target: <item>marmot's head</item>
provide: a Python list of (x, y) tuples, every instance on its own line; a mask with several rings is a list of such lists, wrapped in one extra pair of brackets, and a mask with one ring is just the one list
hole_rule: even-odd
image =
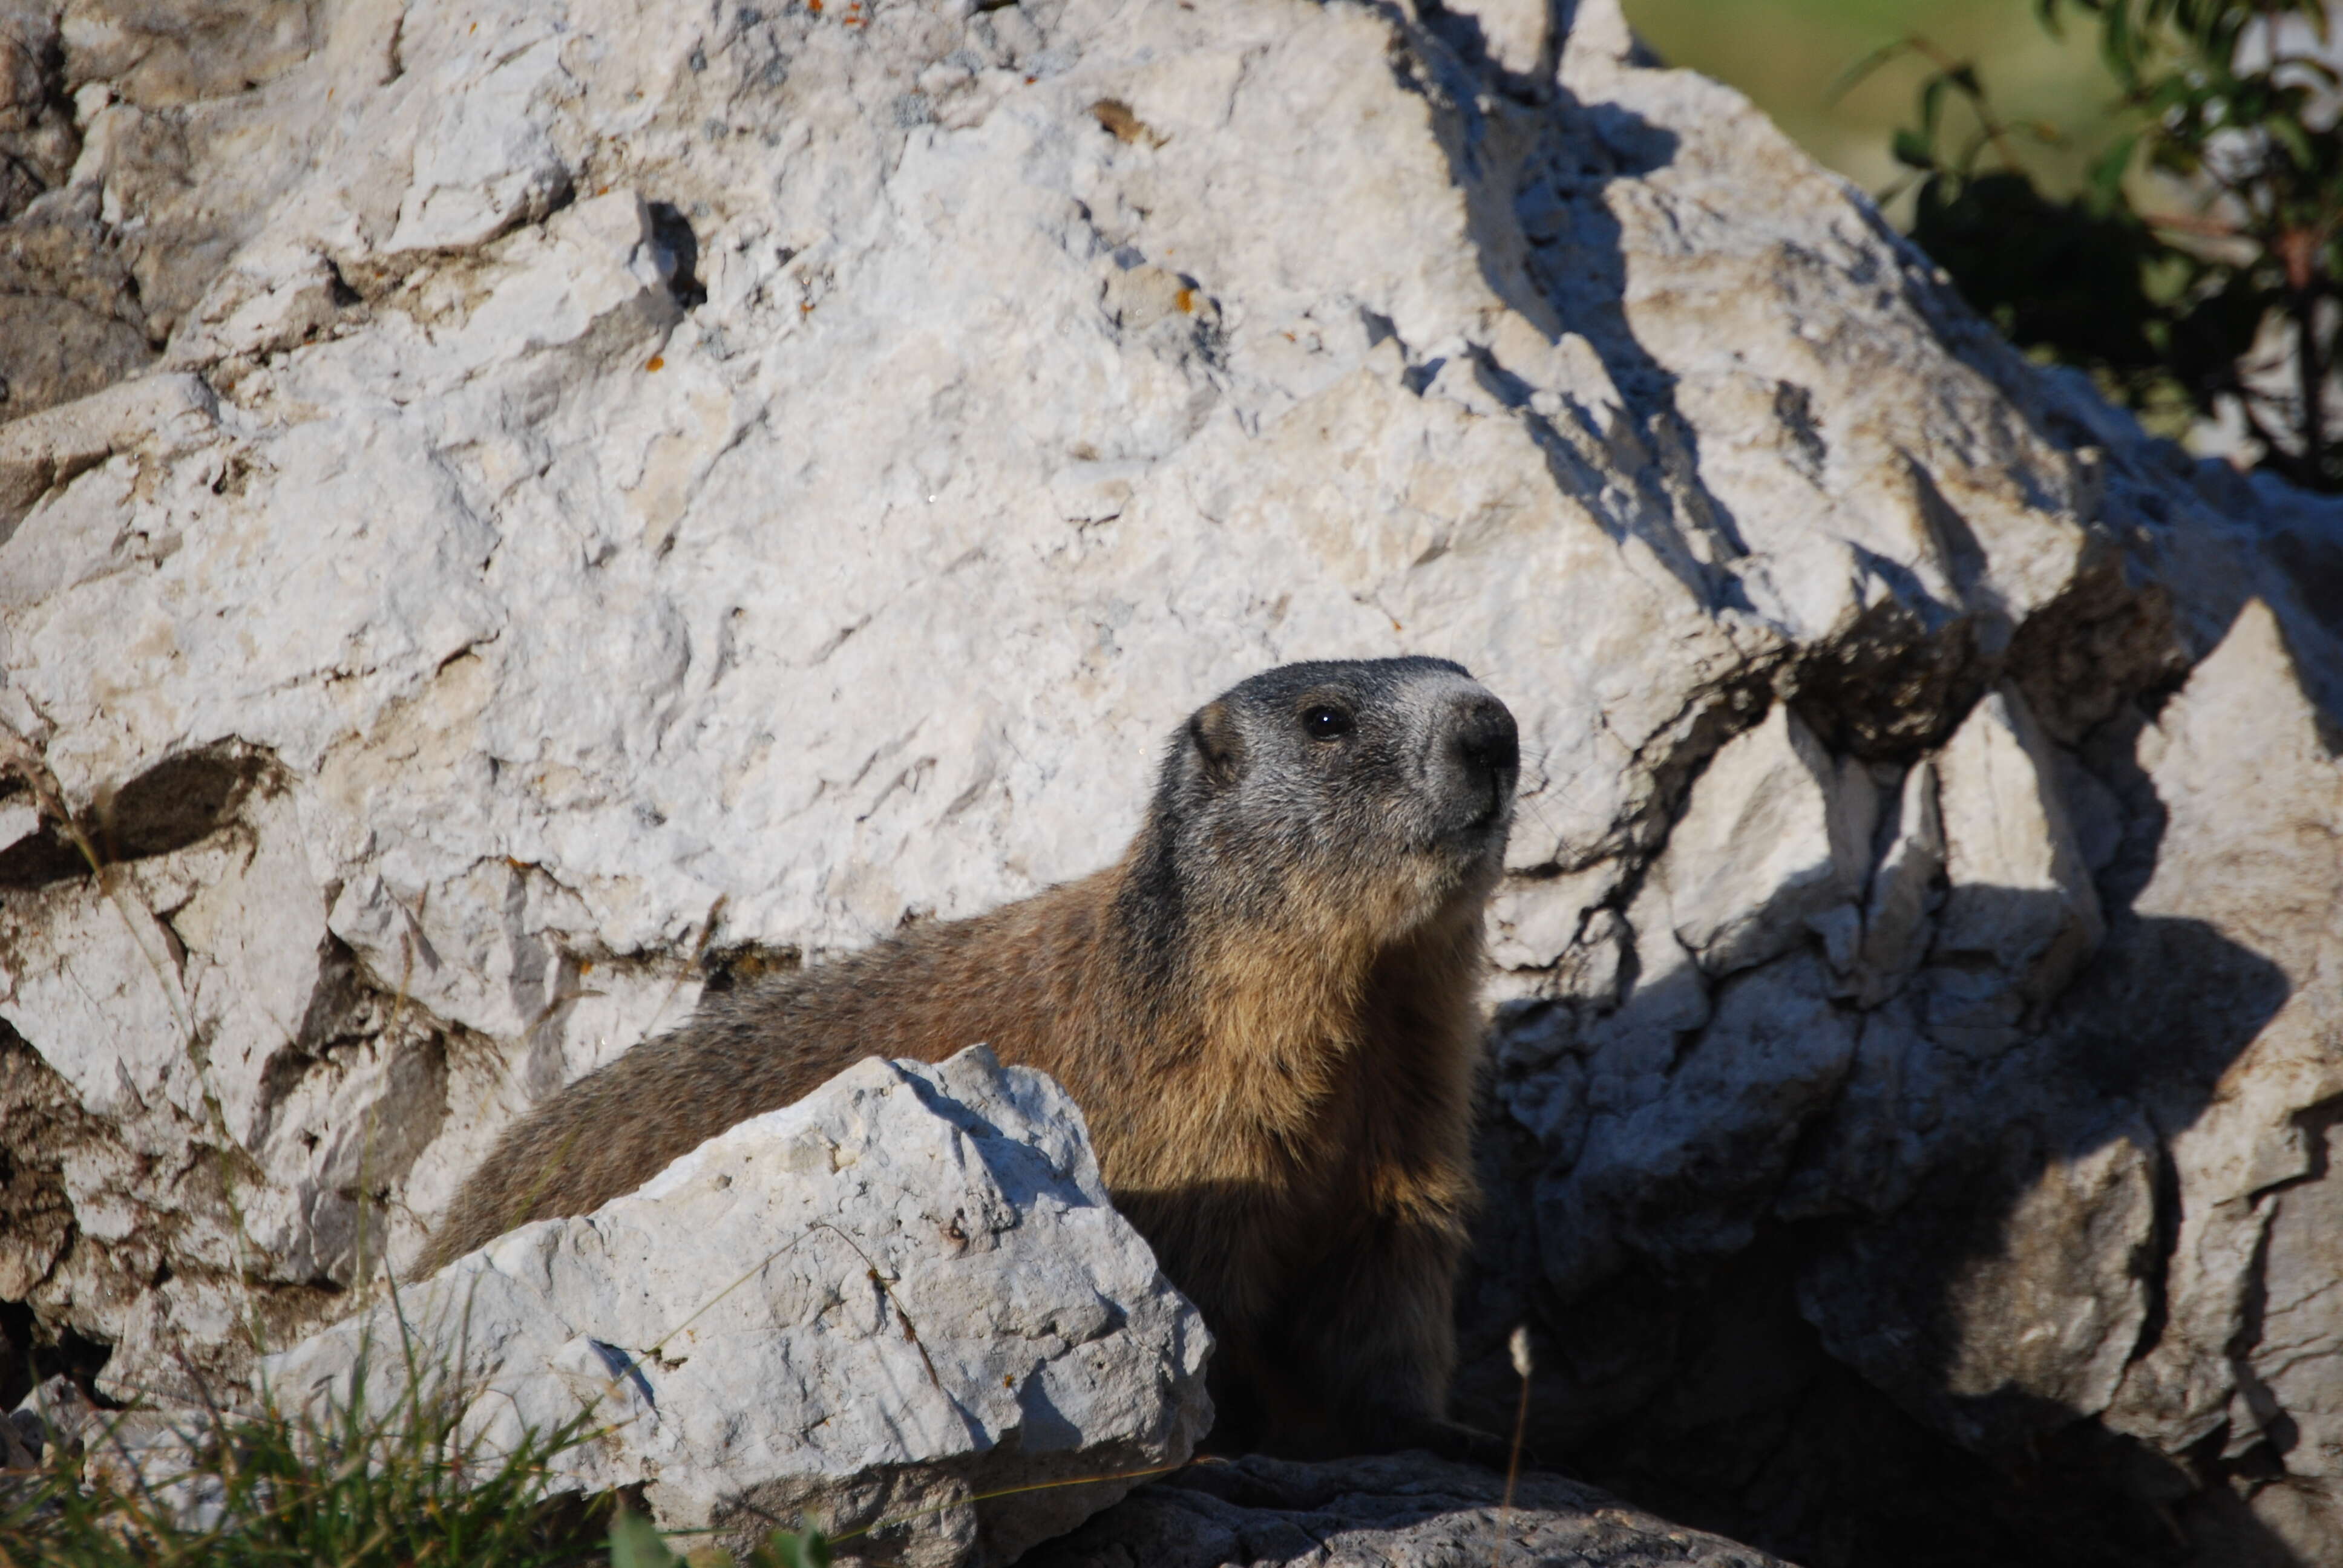
[(1291, 664), (1248, 678), (1195, 713), (1172, 741), (1135, 872), (1187, 913), (1324, 932), (1327, 936), (1388, 942), (1467, 900), (1474, 910), (1500, 873), (1519, 769), (1516, 727), (1508, 709), (1458, 665), (1436, 658), (1407, 658)]

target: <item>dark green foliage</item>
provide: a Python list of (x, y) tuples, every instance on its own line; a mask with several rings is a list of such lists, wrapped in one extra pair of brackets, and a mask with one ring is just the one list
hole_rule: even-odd
[[(1892, 151), (1918, 178), (1912, 237), (1951, 275), (1966, 297), (2021, 346), (2093, 371), (2108, 390), (2137, 408), (2212, 415), (2222, 399), (2235, 399), (2270, 466), (2298, 484), (2343, 491), (2337, 412), (2323, 404), (2338, 344), (2332, 304), (2343, 301), (2343, 136), (2311, 120), (2314, 104), (2338, 85), (2328, 65), (2286, 43), (2282, 17), (2324, 38), (2328, 17), (2320, 0), (2037, 0), (2043, 23), (2055, 29), (2075, 13), (2095, 21), (2124, 131), (2096, 158), (2086, 195), (2062, 201), (2044, 194), (2016, 149), (2020, 139), (2056, 140), (2056, 127), (2003, 124), (1974, 68), (1913, 37), (1873, 55), (1850, 74), (1859, 76), (1896, 54), (1919, 53), (1936, 65), (1919, 95), (1917, 126), (1896, 132)], [(2245, 373), (2256, 339), (2275, 320), (2289, 359)], [(2142, 171), (2170, 177), (2189, 199), (2177, 203), (2141, 197)], [(1954, 142), (1947, 105), (1965, 105), (1968, 138)]]
[(1912, 231), (1914, 240), (1955, 277), (1970, 304), (2021, 345), (2052, 344), (2061, 358), (2109, 372), (2127, 387), (2158, 371), (2164, 362), (2147, 330), (2156, 312), (2143, 276), (2157, 246), (2152, 235), (2129, 214), (2097, 212), (2084, 201), (2051, 202), (2021, 173), (1999, 170), (1962, 179), (1933, 172), (1918, 190)]

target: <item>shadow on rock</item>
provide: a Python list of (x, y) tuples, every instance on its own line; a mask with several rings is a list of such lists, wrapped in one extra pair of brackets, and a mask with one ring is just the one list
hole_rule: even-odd
[[(2232, 1494), (2218, 1432), (2177, 1461), (2097, 1419), (2167, 1328), (2167, 1271), (2179, 1231), (2179, 1187), (2167, 1146), (2213, 1103), (2226, 1073), (2288, 1000), (2281, 968), (2197, 920), (2137, 916), (2128, 906), (2153, 866), (2164, 819), (2151, 795), (2133, 810), (2131, 840), (2097, 882), (2109, 921), (2103, 947), (2057, 1000), (2002, 1030), (1943, 1024), (1924, 968), (1906, 997), (1864, 1016), (1865, 1052), (1828, 1115), (1809, 1125), (1782, 1196), (1745, 1248), (1704, 1260), (1637, 1252), (1594, 1287), (1556, 1290), (1529, 1214), (1549, 1155), (1500, 1111), (1485, 1123), (1484, 1175), (1493, 1196), (1475, 1280), (1466, 1287), (1458, 1415), (1484, 1424), (1508, 1419), (1517, 1386), (1498, 1343), (1516, 1321), (1537, 1329), (1532, 1445), (1644, 1505), (1824, 1568), (1872, 1564), (2217, 1563), (2285, 1568), (2300, 1561)], [(2024, 927), (2039, 893), (1989, 888), (2003, 925)], [(1816, 1201), (1815, 1172), (1834, 1168), (1833, 1198)]]
[[(2172, 1335), (2184, 1183), (2172, 1151), (2222, 1100), (2224, 1077), (2288, 1006), (2300, 956), (2241, 946), (2238, 921), (2192, 920), (2240, 827), (2207, 828), (2200, 790), (2183, 904), (2134, 910), (2163, 853), (2167, 813), (2131, 749), (2155, 702), (2187, 672), (2167, 589), (2140, 587), (2097, 533), (2058, 592), (2019, 614), (1980, 585), (1996, 550), (1917, 466), (1914, 505), (1941, 547), (1951, 599), (1866, 559), (1896, 595), (1851, 632), (1800, 649), (1805, 667), (1775, 682), (1854, 799), (1906, 801), (1896, 834), (1847, 813), (1872, 856), (1862, 896), (1753, 881), (1688, 925), (1686, 890), (1720, 855), (1765, 861), (1775, 845), (1684, 844), (1631, 869), (1604, 910), (1621, 940), (1616, 981), (1601, 996), (1555, 996), (1549, 1020), (1505, 1035), (1482, 1148), (1489, 1207), (1463, 1300), (1459, 1419), (1508, 1430), (1519, 1385), (1503, 1347), (1516, 1322), (1534, 1328), (1531, 1446), (1642, 1504), (1824, 1568), (1859, 1564), (2226, 1563), (2279, 1568), (2303, 1561), (2239, 1502), (2242, 1460), (2214, 1412), (2126, 1416), (2127, 1379)], [(1654, 175), (1684, 156), (1678, 134), (1623, 105), (1574, 96), (1550, 48), (1533, 71), (1507, 54), (1521, 8), (1422, 8), (1423, 45), (1402, 69), (1432, 105), (1488, 286), (1573, 360), (1565, 397), (1510, 373), (1502, 343), (1468, 349), (1479, 386), (1521, 414), (1563, 491), (1587, 502), (1616, 544), (1638, 543), (1711, 609), (1748, 608), (1736, 573), (1765, 516), (1736, 517), (1704, 477), (1691, 384), (1639, 337), (1628, 229)], [(2007, 476), (2037, 511), (2068, 504), (2041, 486), (2086, 437), (2018, 361), (1947, 292), (1918, 285), (1939, 343), (2009, 391), (2041, 445), (2041, 463)], [(2174, 478), (2123, 465), (2075, 490), (2077, 510), (2160, 527)], [(1792, 444), (1823, 445), (1786, 380), (1772, 410)], [(2218, 639), (2198, 592), (2180, 616), (2202, 648)], [(1456, 374), (1410, 351), (1410, 385), (1423, 391)], [(1544, 6), (1548, 38), (1566, 39), (1578, 7)], [(1944, 829), (1918, 827), (1941, 776)], [(2195, 1323), (2190, 1376), (2210, 1358)], [(1673, 209), (1650, 246), (1673, 243)]]
[[(1605, 186), (1649, 175), (1676, 156), (1679, 136), (1617, 104), (1581, 104), (1554, 79), (1554, 58), (1576, 7), (1568, 0), (1549, 5), (1545, 56), (1530, 71), (1505, 67), (1476, 16), (1427, 6), (1419, 49), (1397, 67), (1403, 84), (1427, 99), (1460, 191), (1483, 280), (1498, 297), (1553, 343), (1574, 336), (1600, 365), (1594, 381), (1574, 384), (1565, 398), (1549, 400), (1488, 347), (1465, 349), (1478, 387), (1519, 414), (1562, 493), (1596, 501), (1592, 515), (1615, 542), (1637, 538), (1700, 604), (1748, 608), (1739, 580), (1708, 563), (1748, 554), (1729, 508), (1702, 480), (1697, 430), (1676, 405), (1677, 377), (1637, 340), (1624, 307), (1627, 278), (1621, 225), (1602, 199)], [(1438, 380), (1446, 360), (1421, 357), (1418, 346), (1402, 345), (1411, 361), (1408, 383), (1420, 392)]]
[(1484, 1563), (1575, 1564), (1597, 1568), (1780, 1568), (1734, 1542), (1694, 1533), (1629, 1508), (1588, 1486), (1548, 1475), (1523, 1475), (1506, 1508), (1504, 1480), (1487, 1471), (1405, 1453), (1312, 1464), (1251, 1456), (1233, 1462), (1193, 1465), (1174, 1478), (1142, 1488), (1069, 1535), (1041, 1545), (1022, 1561), (1035, 1568), (1269, 1568), (1272, 1565), (1372, 1564), (1393, 1568)]

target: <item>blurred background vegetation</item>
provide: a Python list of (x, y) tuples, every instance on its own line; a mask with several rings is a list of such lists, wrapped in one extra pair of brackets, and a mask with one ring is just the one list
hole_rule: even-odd
[[(1634, 28), (1670, 64), (1696, 70), (1738, 88), (1824, 164), (1877, 194), (1906, 173), (1889, 151), (1894, 130), (1913, 124), (1916, 95), (1935, 67), (1916, 55), (1892, 61), (1835, 97), (1834, 89), (1848, 71), (1880, 47), (1911, 35), (1924, 36), (1951, 57), (1973, 61), (2005, 117), (2051, 122), (2061, 126), (2067, 144), (2041, 149), (2044, 182), (2064, 196), (2084, 189), (2089, 160), (2117, 135), (2117, 90), (2100, 62), (2096, 28), (2069, 25), (2056, 37), (2036, 21), (2035, 0), (1624, 0), (1624, 7)], [(1911, 221), (1909, 190), (1889, 207), (1900, 227)]]
[(1867, 188), (1984, 314), (2034, 358), (2077, 367), (2157, 434), (2315, 489), (2343, 493), (2343, 0), (1624, 0), (1631, 23), (1665, 59), (1735, 85), (1823, 162)]

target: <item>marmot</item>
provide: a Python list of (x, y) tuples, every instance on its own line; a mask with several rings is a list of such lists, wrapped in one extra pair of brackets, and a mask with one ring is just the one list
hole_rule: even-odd
[(1477, 1193), (1469, 1154), (1484, 901), (1500, 875), (1519, 767), (1511, 712), (1456, 663), (1408, 658), (1292, 664), (1248, 678), (1195, 713), (1172, 739), (1145, 823), (1118, 863), (974, 919), (920, 928), (853, 955), (707, 997), (692, 1020), (574, 1083), (513, 1125), (459, 1192), (425, 1258), (430, 1271), (522, 1222), (590, 1211), (739, 1120), (787, 1104), (866, 1054), (935, 1060), (974, 1042), (1057, 1077), (1084, 1111), (1111, 1192), (1217, 1337), (1209, 1386), (1221, 1414), (1211, 1442), (1305, 1455), (1412, 1446), (1485, 1454), (1486, 1442), (1443, 1416), (1454, 1357), (1452, 1291)]

